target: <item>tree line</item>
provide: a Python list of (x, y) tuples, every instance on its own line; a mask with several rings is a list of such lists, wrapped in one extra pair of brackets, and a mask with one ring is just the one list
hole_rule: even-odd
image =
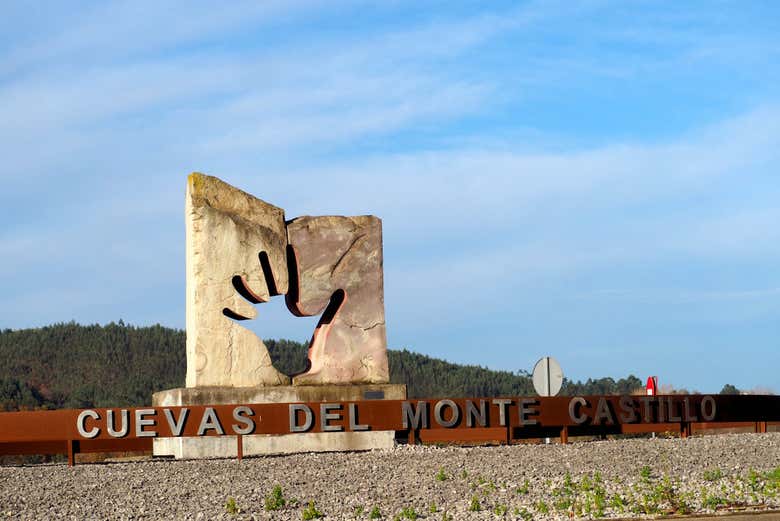
[[(73, 322), (22, 330), (0, 330), (0, 410), (6, 410), (138, 406), (151, 404), (152, 392), (184, 386), (186, 364), (185, 331), (161, 326), (137, 327), (120, 322), (105, 325), (80, 325)], [(535, 394), (530, 375), (524, 371), (499, 371), (477, 366), (456, 364), (403, 349), (388, 351), (391, 383), (406, 383), (409, 398), (519, 396)], [(628, 394), (643, 389), (643, 382), (634, 375), (619, 379), (605, 378), (574, 382), (565, 379), (561, 395)], [(282, 372), (293, 374), (305, 370), (307, 363), (307, 344), (288, 340), (265, 340), (275, 366)], [(724, 389), (730, 392), (737, 389), (727, 385)]]

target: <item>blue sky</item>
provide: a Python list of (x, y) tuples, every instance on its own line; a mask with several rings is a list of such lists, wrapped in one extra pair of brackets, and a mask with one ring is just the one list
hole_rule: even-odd
[[(511, 370), (530, 370), (539, 356), (554, 355), (570, 378), (658, 374), (660, 383), (715, 393), (724, 383), (780, 390), (780, 10), (776, 2), (542, 2), (235, 2), (216, 8), (205, 2), (133, 2), (5, 4), (0, 22), (0, 213), (0, 328), (26, 328), (64, 321), (184, 325), (184, 194), (186, 175), (193, 170), (212, 174), (286, 209), (288, 217), (306, 214), (374, 214), (383, 218), (388, 344), (455, 361)], [(263, 336), (308, 340), (314, 319), (295, 319), (277, 298), (260, 309), (253, 328)]]

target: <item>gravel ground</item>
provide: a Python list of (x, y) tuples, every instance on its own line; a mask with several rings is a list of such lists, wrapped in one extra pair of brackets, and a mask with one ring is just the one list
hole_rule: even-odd
[[(706, 436), (686, 439), (639, 439), (544, 445), (523, 445), (475, 448), (400, 446), (392, 450), (357, 453), (326, 453), (228, 460), (175, 461), (167, 460), (79, 465), (71, 469), (62, 464), (0, 467), (0, 517), (27, 519), (302, 519), (310, 501), (328, 519), (371, 519), (372, 510), (383, 519), (555, 519), (645, 516), (749, 508), (780, 509), (780, 433)], [(273, 498), (273, 488), (281, 486), (277, 510), (266, 509), (266, 498)]]

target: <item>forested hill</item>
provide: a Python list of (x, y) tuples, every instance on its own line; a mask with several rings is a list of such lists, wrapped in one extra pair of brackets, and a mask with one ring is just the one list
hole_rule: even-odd
[[(0, 330), (0, 410), (8, 410), (40, 408), (75, 408), (149, 405), (154, 391), (184, 386), (186, 360), (184, 331), (159, 326), (137, 327), (126, 325), (122, 321), (102, 326), (96, 325), (84, 326), (72, 323), (22, 330)], [(530, 376), (524, 372), (495, 371), (480, 367), (459, 365), (404, 350), (389, 350), (391, 382), (407, 384), (409, 397), (442, 397), (534, 395)], [(306, 365), (306, 345), (288, 340), (265, 340), (276, 367), (287, 374), (301, 371)], [(573, 383), (565, 382), (563, 394), (600, 394), (627, 393), (642, 387), (642, 382), (633, 376), (616, 381), (610, 378)]]

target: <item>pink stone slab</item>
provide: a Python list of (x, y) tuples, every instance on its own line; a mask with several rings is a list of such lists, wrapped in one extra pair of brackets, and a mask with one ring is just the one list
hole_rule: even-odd
[(340, 216), (305, 216), (287, 222), (288, 238), (291, 249), (290, 289), (286, 298), (288, 308), (297, 316), (323, 315), (312, 337), (309, 350), (310, 369), (292, 379), (294, 385), (367, 383), (385, 383), (389, 381), (383, 295), (383, 269), (381, 220), (373, 216), (344, 217)]

